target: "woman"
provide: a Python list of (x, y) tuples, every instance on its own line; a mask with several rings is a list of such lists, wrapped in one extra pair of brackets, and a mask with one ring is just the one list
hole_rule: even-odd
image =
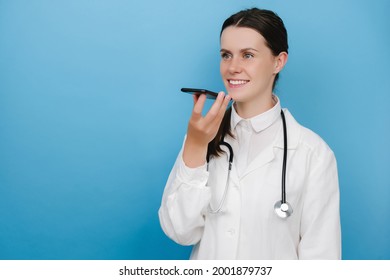
[[(194, 245), (190, 259), (340, 259), (341, 253), (338, 176), (334, 154), (323, 140), (313, 132), (297, 123), (287, 109), (281, 110), (280, 100), (273, 92), (279, 73), (286, 64), (288, 56), (287, 32), (281, 19), (271, 11), (254, 8), (233, 15), (224, 22), (220, 36), (221, 50), (220, 72), (228, 95), (221, 92), (206, 115), (201, 116), (206, 96), (194, 96), (194, 106), (183, 147), (172, 170), (165, 188), (159, 215), (163, 230), (172, 239), (181, 245)], [(282, 168), (287, 151), (285, 177), (286, 201), (281, 200)], [(229, 148), (220, 142), (227, 142), (234, 152), (232, 168), (228, 172)], [(285, 116), (287, 138), (284, 137), (283, 120)], [(235, 101), (229, 106), (230, 99)]]

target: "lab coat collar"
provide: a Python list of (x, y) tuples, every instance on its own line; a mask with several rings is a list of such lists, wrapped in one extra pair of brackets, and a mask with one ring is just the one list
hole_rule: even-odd
[(276, 121), (280, 114), (281, 108), (280, 102), (279, 98), (275, 95), (273, 95), (273, 98), (276, 102), (276, 104), (270, 109), (258, 115), (248, 119), (244, 119), (238, 115), (233, 102), (232, 109), (231, 126), (233, 130), (234, 130), (239, 123), (244, 120), (247, 121), (255, 132), (258, 133), (264, 130), (270, 126)]
[[(256, 169), (261, 167), (270, 162), (275, 158), (275, 152), (274, 148), (283, 149), (284, 145), (283, 126), (281, 121), (280, 123), (280, 127), (278, 131), (274, 142), (252, 161), (244, 173), (240, 178), (246, 177), (245, 176)], [(297, 148), (301, 134), (301, 128), (302, 128), (287, 109), (283, 109), (285, 116), (286, 120), (288, 144), (288, 149), (292, 150)], [(231, 175), (231, 178), (235, 184), (239, 185), (239, 178), (236, 169), (234, 164)], [(233, 150), (237, 150), (236, 141), (229, 136), (226, 141), (233, 145)]]
[[(287, 131), (288, 149), (296, 149), (298, 145), (301, 134), (301, 131), (302, 127), (295, 119), (288, 110), (289, 109), (284, 108), (283, 111), (285, 115)], [(271, 147), (275, 147), (283, 149), (284, 147), (284, 143), (283, 126), (281, 121), (279, 130), (278, 130), (276, 138)], [(234, 142), (234, 139), (230, 139), (231, 137), (226, 138), (229, 139), (227, 142), (231, 144)], [(233, 147), (233, 149), (235, 148), (237, 147)]]

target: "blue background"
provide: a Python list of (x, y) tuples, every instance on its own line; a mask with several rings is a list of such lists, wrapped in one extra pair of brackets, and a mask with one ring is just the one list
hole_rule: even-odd
[(390, 123), (388, 109), (390, 104), (389, 53), (390, 37), (389, 0), (364, 1), (350, 0), (233, 1), (217, 0), (180, 1), (70, 0), (66, 1), (38, 0), (33, 1), (0, 0), (0, 259), (187, 259), (191, 248), (178, 245), (167, 238), (160, 228), (157, 214), (165, 182), (181, 145), (192, 106), (192, 98), (178, 91), (182, 87), (205, 87), (217, 91), (224, 88), (219, 75), (219, 30), (224, 19), (241, 9), (256, 6), (274, 10), (283, 18), (289, 33), (290, 56), (277, 88), (283, 107), (287, 107), (301, 123), (320, 134), (336, 153), (339, 169), (344, 259), (390, 259), (389, 199), (390, 195), (389, 163)]

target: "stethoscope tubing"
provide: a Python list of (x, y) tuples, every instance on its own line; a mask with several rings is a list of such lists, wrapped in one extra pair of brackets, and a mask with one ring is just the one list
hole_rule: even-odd
[(230, 144), (226, 143), (228, 142), (221, 141), (220, 145), (226, 146), (229, 150), (229, 156), (228, 160), (229, 164), (227, 179), (223, 195), (221, 200), (217, 208), (216, 209), (212, 209), (211, 205), (209, 203), (208, 209), (211, 214), (217, 214), (220, 212), (221, 212), (224, 202), (225, 202), (228, 190), (228, 185), (230, 181), (230, 173), (232, 168), (233, 158), (233, 150)]
[(287, 145), (288, 141), (287, 136), (287, 130), (285, 116), (283, 110), (281, 110), (281, 114), (283, 126), (284, 142), (284, 152), (283, 156), (282, 173), (282, 182), (281, 184), (282, 188), (281, 192), (282, 196), (281, 202), (282, 200), (282, 204), (286, 203), (286, 178), (287, 158), (287, 152), (288, 148)]

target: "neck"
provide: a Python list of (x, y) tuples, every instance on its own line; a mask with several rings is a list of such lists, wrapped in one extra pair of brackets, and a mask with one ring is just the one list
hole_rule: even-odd
[(271, 94), (264, 96), (259, 97), (257, 100), (252, 100), (248, 102), (235, 102), (235, 109), (239, 116), (245, 119), (248, 119), (265, 112), (272, 108), (276, 104), (276, 100), (273, 98), (273, 94), (271, 92)]

